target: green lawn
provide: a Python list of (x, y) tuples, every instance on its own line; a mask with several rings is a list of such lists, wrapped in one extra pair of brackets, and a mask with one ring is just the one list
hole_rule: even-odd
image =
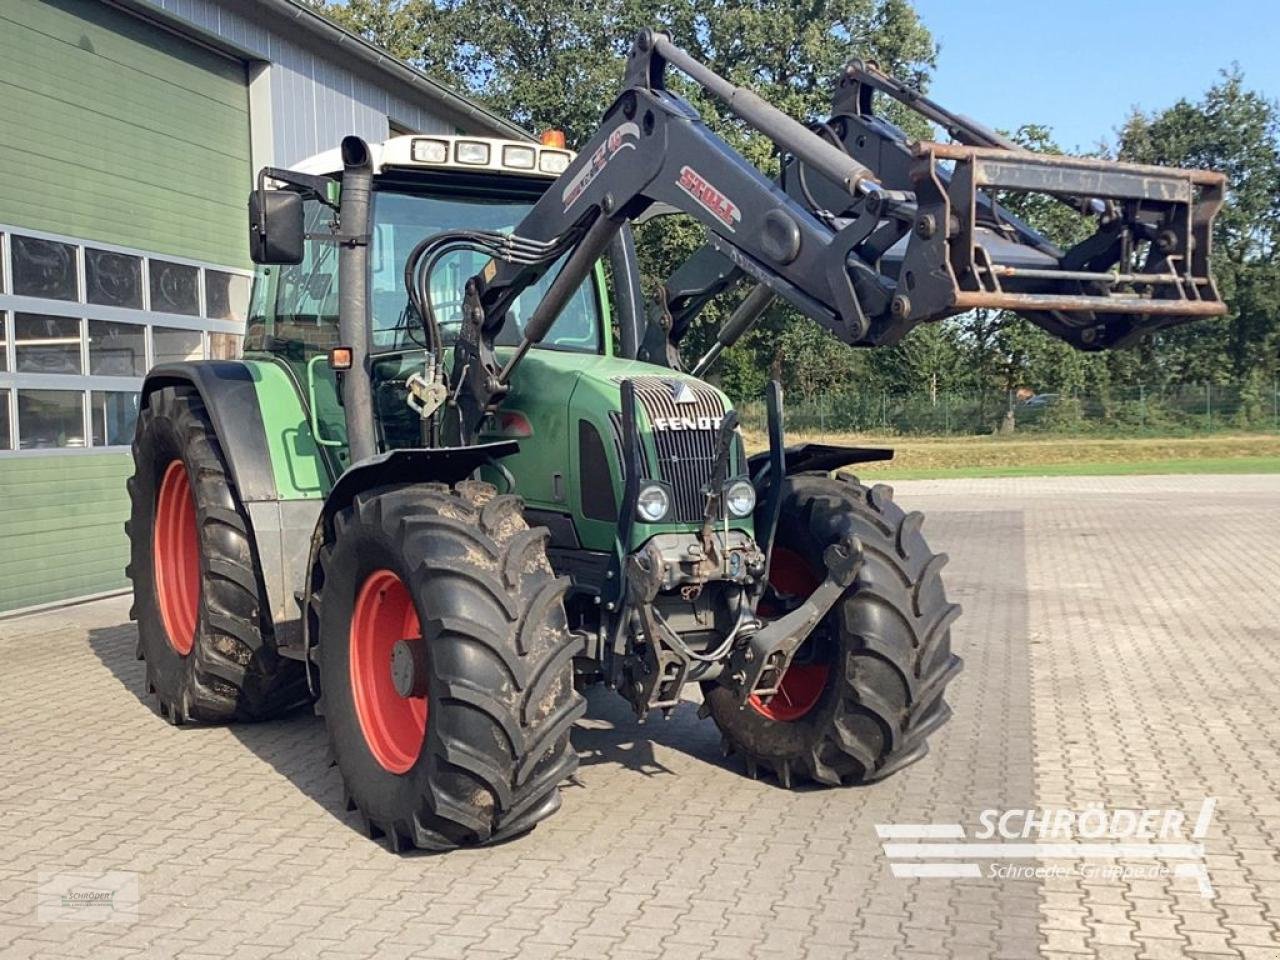
[[(895, 451), (894, 460), (857, 465), (856, 472), (868, 480), (955, 477), (1224, 473), (1280, 473), (1280, 434), (1227, 434), (1187, 437), (1056, 437), (1023, 433), (1011, 436), (932, 437), (884, 437), (844, 434), (787, 437), (789, 444), (812, 440), (854, 446), (892, 447)], [(746, 442), (751, 453), (766, 447), (767, 439), (747, 431)]]
[(1177, 459), (1150, 461), (1037, 464), (1017, 466), (979, 466), (915, 469), (896, 469), (891, 466), (865, 472), (868, 480), (893, 480), (1029, 476), (1099, 476), (1124, 475), (1280, 473), (1280, 457), (1240, 457), (1231, 458)]

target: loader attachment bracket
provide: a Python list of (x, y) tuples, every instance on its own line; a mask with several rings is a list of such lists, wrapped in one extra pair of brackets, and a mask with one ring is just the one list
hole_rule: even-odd
[[(1212, 222), (1223, 201), (1226, 179), (1219, 173), (1128, 164), (1098, 159), (1046, 155), (1005, 148), (922, 142), (914, 145), (913, 188), (918, 207), (914, 232), (900, 264), (894, 313), (906, 330), (923, 321), (975, 309), (1007, 310), (1023, 315), (1052, 334), (1081, 349), (1094, 350), (1126, 345), (1141, 335), (1172, 324), (1226, 312), (1209, 270)], [(1012, 194), (1044, 194), (1092, 211), (1091, 202), (1102, 208), (1091, 236), (1061, 252), (1004, 213), (999, 202)]]
[(796, 608), (752, 634), (734, 650), (723, 683), (731, 689), (739, 705), (743, 707), (753, 694), (765, 703), (778, 692), (783, 677), (797, 650), (856, 579), (864, 561), (862, 544), (855, 536), (828, 546), (823, 557), (827, 570), (826, 580)]

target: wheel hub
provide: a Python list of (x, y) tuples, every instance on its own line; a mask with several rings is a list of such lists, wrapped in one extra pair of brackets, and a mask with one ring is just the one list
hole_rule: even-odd
[(390, 665), (392, 681), (397, 693), (403, 698), (424, 697), (427, 692), (427, 677), (425, 657), (425, 643), (419, 638), (398, 640), (393, 646)]

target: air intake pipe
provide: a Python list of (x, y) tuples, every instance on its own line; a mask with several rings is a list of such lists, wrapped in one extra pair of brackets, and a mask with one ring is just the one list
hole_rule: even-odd
[(373, 174), (371, 153), (368, 144), (357, 136), (347, 136), (341, 142), (341, 156), (343, 164), (340, 205), (339, 310), (339, 341), (352, 349), (352, 364), (342, 377), (342, 395), (351, 461), (353, 465), (377, 454), (370, 366), (368, 359), (369, 325), (368, 276), (370, 231), (370, 207)]

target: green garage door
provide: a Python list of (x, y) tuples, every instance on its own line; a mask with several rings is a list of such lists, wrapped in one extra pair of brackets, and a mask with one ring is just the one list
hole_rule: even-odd
[[(229, 321), (210, 283), (229, 274), (166, 259), (177, 258), (225, 267), (247, 267), (245, 202), (251, 182), (245, 66), (99, 0), (0, 0), (0, 225), (10, 262), (0, 270), (0, 543), (0, 612), (123, 588), (127, 546), (122, 527), (129, 508), (124, 482), (132, 467), (126, 450), (132, 425), (122, 426), (145, 366), (144, 332), (148, 321), (168, 330), (150, 352), (159, 358), (173, 348), (182, 356), (199, 355), (204, 317)], [(105, 255), (135, 269), (137, 286), (112, 289), (106, 259), (89, 259), (97, 243), (137, 252)], [(143, 262), (149, 274), (151, 315), (142, 312)], [(67, 242), (23, 238), (24, 230), (63, 237)], [(122, 289), (136, 293), (135, 299), (116, 300)], [(98, 269), (108, 280), (89, 284)]]
[(244, 206), (250, 182), (248, 102), (244, 66), (97, 0), (2, 0), (0, 10), (0, 222), (236, 266), (248, 261)]

